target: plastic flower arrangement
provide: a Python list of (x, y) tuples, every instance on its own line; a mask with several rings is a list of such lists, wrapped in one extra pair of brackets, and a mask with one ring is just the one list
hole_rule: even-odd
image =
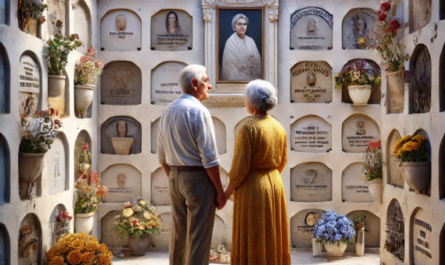
[(427, 139), (422, 135), (416, 135), (412, 137), (410, 135), (406, 135), (406, 136), (400, 139), (394, 144), (392, 152), (394, 156), (402, 162), (428, 162), (428, 155), (429, 157), (428, 148), (428, 143)]
[(134, 205), (130, 202), (124, 203), (124, 208), (122, 214), (116, 215), (112, 230), (118, 231), (119, 235), (123, 238), (129, 237), (138, 238), (144, 235), (153, 234), (159, 234), (160, 224), (161, 220), (155, 211), (155, 206), (148, 206), (146, 202), (143, 198), (138, 198), (138, 202)]
[(88, 185), (79, 178), (75, 185), (76, 190), (75, 191), (75, 197), (76, 199), (74, 208), (75, 214), (84, 214), (94, 212), (97, 210), (97, 204), (101, 202), (103, 197), (107, 191), (107, 187), (99, 185), (100, 181), (98, 172), (94, 171), (90, 173), (91, 185)]
[(370, 142), (363, 158), (364, 166), (362, 169), (362, 173), (366, 175), (367, 181), (382, 179), (382, 169), (383, 163), (381, 145), (381, 141), (373, 141), (375, 142)]
[(110, 265), (113, 255), (111, 251), (109, 251), (107, 245), (102, 242), (100, 245), (96, 237), (82, 233), (73, 233), (75, 234), (70, 234), (64, 237), (51, 247), (45, 255), (45, 263), (48, 265), (82, 264)]
[(94, 85), (97, 79), (102, 72), (104, 66), (102, 62), (96, 58), (96, 51), (93, 46), (89, 47), (87, 55), (81, 57), (77, 65), (76, 70), (75, 85), (83, 85), (87, 84)]
[(90, 152), (88, 143), (84, 142), (83, 143), (82, 150), (79, 156), (78, 163), (78, 180), (76, 181), (86, 184), (88, 183), (88, 179), (87, 177), (92, 174), (90, 174), (91, 166), (91, 152)]
[(314, 236), (317, 242), (328, 242), (333, 243), (342, 242), (347, 244), (352, 242), (356, 235), (354, 225), (352, 221), (344, 215), (340, 215), (329, 209), (318, 221), (314, 228)]
[(66, 38), (58, 34), (48, 40), (46, 44), (45, 57), (48, 62), (48, 69), (49, 75), (63, 75), (63, 71), (65, 67), (68, 63), (68, 56), (71, 51), (84, 44), (80, 41), (76, 39), (78, 34), (73, 34)]
[(335, 75), (335, 84), (339, 87), (344, 85), (348, 86), (353, 85), (368, 85), (375, 86), (381, 83), (381, 79), (379, 73), (371, 64), (364, 60), (358, 60), (347, 64), (342, 68), (342, 70)]

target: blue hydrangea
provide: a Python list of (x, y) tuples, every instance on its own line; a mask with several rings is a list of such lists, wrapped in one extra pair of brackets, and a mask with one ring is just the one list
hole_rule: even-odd
[(353, 223), (350, 219), (343, 215), (339, 215), (332, 210), (328, 210), (318, 221), (314, 228), (314, 238), (324, 241), (336, 242), (337, 241), (344, 241), (351, 242), (355, 236), (355, 231)]

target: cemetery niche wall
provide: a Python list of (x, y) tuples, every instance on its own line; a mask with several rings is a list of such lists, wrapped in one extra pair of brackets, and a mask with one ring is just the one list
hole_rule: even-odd
[[(83, 150), (83, 145), (84, 143), (88, 144), (90, 150), (91, 152), (93, 147), (92, 145), (91, 138), (89, 134), (86, 130), (81, 130), (83, 131), (80, 131), (75, 141), (74, 148), (74, 156), (73, 161), (74, 159), (74, 176), (73, 183), (75, 183), (76, 182), (78, 178), (82, 173), (79, 167), (79, 157), (81, 153)], [(91, 165), (88, 166), (91, 167)]]
[(56, 243), (59, 239), (65, 235), (70, 233), (70, 221), (63, 222), (63, 221), (58, 221), (57, 216), (63, 212), (67, 211), (65, 206), (63, 204), (60, 204), (56, 205), (52, 212), (51, 212), (48, 224), (48, 230), (50, 234), (48, 238), (45, 238), (50, 241), (44, 243), (49, 243), (49, 247)]
[(313, 115), (309, 115), (301, 118), (294, 122), (291, 126), (291, 150), (299, 152), (308, 152), (315, 153), (328, 152), (332, 150), (332, 126), (323, 119), (317, 116)]
[(4, 44), (0, 43), (0, 114), (3, 113), (10, 113), (10, 66), (8, 56), (6, 50), (3, 45)]
[(151, 174), (151, 203), (155, 206), (167, 206), (171, 205), (170, 197), (169, 192), (168, 178), (162, 168), (161, 167), (157, 169)]
[(362, 114), (353, 114), (344, 121), (342, 125), (342, 148), (344, 152), (361, 153), (365, 153), (366, 150), (370, 141), (375, 141), (380, 140), (380, 130), (377, 124), (374, 120), (367, 116)]
[(68, 30), (70, 26), (66, 24), (69, 22), (68, 16), (69, 12), (68, 4), (69, 2), (65, 0), (53, 0), (45, 2), (48, 5), (47, 18), (48, 35), (54, 35), (58, 34), (63, 35), (69, 35)]
[(142, 24), (139, 15), (130, 10), (121, 9), (119, 10), (111, 10), (101, 19), (100, 28), (100, 44), (101, 50), (110, 51), (132, 51), (141, 50), (142, 44)]
[(41, 264), (44, 258), (41, 256), (42, 250), (42, 234), (41, 225), (38, 217), (34, 213), (30, 213), (25, 216), (21, 222), (19, 231), (18, 246), (18, 265)]
[(432, 65), (430, 54), (427, 47), (422, 44), (418, 44), (414, 50), (412, 55), (410, 58), (410, 73), (406, 78), (409, 84), (409, 113), (425, 113), (430, 111), (431, 107), (431, 63)]
[(68, 165), (69, 157), (69, 151), (68, 146), (67, 139), (64, 133), (60, 132), (59, 131), (53, 143), (50, 148), (45, 155), (44, 160), (45, 167), (44, 167), (42, 175), (46, 177), (45, 181), (46, 183), (46, 190), (48, 195), (52, 195), (69, 189), (69, 170), (68, 172), (69, 164)]
[(41, 88), (41, 79), (40, 66), (34, 54), (30, 52), (25, 52), (21, 57), (19, 63), (19, 71), (18, 69), (19, 77), (19, 102), (19, 115), (20, 117), (26, 114), (33, 116), (40, 106), (39, 102), (40, 98)]
[(74, 13), (74, 32), (78, 34), (80, 40), (83, 42), (84, 46), (78, 47), (77, 51), (83, 54), (87, 54), (88, 48), (93, 44), (92, 39), (92, 18), (90, 10), (85, 0), (76, 0), (72, 5)]
[(387, 220), (385, 232), (386, 232), (385, 249), (396, 257), (403, 262), (405, 254), (405, 239), (404, 218), (402, 209), (400, 204), (397, 199), (393, 199), (388, 206), (387, 215)]
[(343, 49), (366, 49), (367, 44), (371, 43), (372, 39), (371, 33), (377, 17), (375, 10), (367, 8), (357, 8), (349, 11), (345, 16), (343, 20), (342, 31)]
[(306, 163), (300, 164), (291, 169), (291, 201), (298, 202), (315, 202), (332, 201), (332, 170), (322, 163), (315, 162)]
[(155, 67), (152, 71), (151, 76), (151, 105), (159, 105), (166, 106), (170, 103), (182, 96), (182, 91), (179, 85), (179, 74), (187, 65), (183, 63), (179, 62), (164, 62)]
[(328, 103), (332, 102), (332, 68), (326, 61), (305, 61), (295, 64), (291, 69), (291, 93), (290, 97), (292, 103)]
[(416, 31), (424, 27), (431, 21), (432, 13), (432, 0), (409, 0), (409, 32), (411, 33)]
[(130, 117), (118, 116), (110, 118), (101, 125), (101, 153), (106, 154), (117, 154), (121, 155), (130, 154), (137, 154), (141, 153), (142, 149), (142, 143), (141, 139), (142, 131), (141, 124), (136, 120)]
[(101, 173), (101, 185), (107, 187), (108, 191), (102, 198), (104, 203), (114, 202), (118, 202), (135, 201), (137, 198), (142, 196), (142, 175), (140, 171), (136, 168), (130, 165), (124, 164), (117, 164), (109, 167)]
[(433, 228), (427, 212), (420, 208), (418, 208), (413, 211), (410, 224), (411, 224), (410, 233), (411, 233), (410, 242), (411, 240), (410, 248), (410, 262), (415, 265), (422, 265), (431, 264), (432, 260), (432, 252), (431, 247), (434, 243), (433, 238)]
[(362, 162), (353, 163), (345, 168), (342, 173), (342, 202), (375, 202), (374, 196), (370, 192), (367, 183), (366, 176), (362, 173), (362, 169), (364, 165)]
[(193, 46), (193, 17), (184, 10), (172, 9), (162, 9), (151, 17), (151, 50), (166, 51), (177, 51), (192, 50)]
[(392, 151), (394, 145), (401, 137), (399, 133), (395, 128), (390, 134), (387, 141), (386, 156), (386, 161), (387, 160), (386, 164), (387, 176), (387, 183), (399, 188), (403, 188), (404, 186), (403, 168), (401, 167), (400, 166), (400, 162), (394, 155)]
[(299, 212), (292, 217), (290, 222), (291, 236), (291, 247), (296, 248), (312, 248), (312, 241), (314, 230), (315, 225), (321, 217), (325, 212), (324, 210), (314, 209), (306, 209), (308, 210), (303, 210)]
[(327, 50), (332, 49), (333, 29), (333, 15), (319, 7), (307, 7), (297, 10), (291, 14), (290, 49), (293, 50)]
[(4, 136), (0, 133), (0, 206), (10, 202), (10, 153), (8, 144)]
[(10, 241), (8, 231), (7, 232), (6, 226), (1, 223), (0, 224), (0, 265), (9, 265), (10, 263)]
[(116, 246), (120, 246), (124, 247), (128, 246), (128, 237), (122, 238), (119, 235), (118, 231), (116, 231), (112, 230), (113, 222), (115, 221), (115, 217), (120, 214), (122, 214), (122, 210), (115, 210), (108, 212), (105, 216), (101, 218), (100, 222), (101, 236), (101, 242), (106, 244), (110, 249), (114, 249)]

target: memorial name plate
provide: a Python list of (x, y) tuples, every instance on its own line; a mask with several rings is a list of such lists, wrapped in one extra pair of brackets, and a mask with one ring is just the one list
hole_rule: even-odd
[(291, 149), (295, 151), (306, 152), (311, 152), (315, 153), (320, 152), (326, 152), (332, 149), (332, 142), (331, 125), (321, 118), (313, 115), (301, 118), (294, 123), (291, 127), (292, 132), (291, 135), (292, 139), (291, 144)]
[(345, 152), (357, 152), (355, 153), (365, 152), (367, 148), (370, 141), (375, 141), (380, 140), (380, 131), (376, 122), (367, 116), (358, 114), (350, 116), (343, 124), (342, 129), (342, 147)]
[(170, 240), (170, 236), (172, 228), (172, 218), (171, 213), (163, 213), (159, 215), (162, 220), (159, 230), (159, 235), (153, 234), (151, 238), (152, 244), (155, 249), (167, 249), (169, 248)]
[(169, 192), (169, 185), (168, 179), (165, 174), (165, 173), (162, 168), (159, 168), (153, 172), (151, 176), (151, 201), (154, 206), (166, 206), (171, 205), (170, 197)]
[(311, 202), (332, 201), (332, 171), (325, 164), (314, 162), (297, 165), (291, 171), (291, 200), (298, 202)]
[(168, 63), (163, 63), (158, 66), (152, 71), (151, 86), (151, 104), (156, 105), (161, 105), (166, 106), (178, 98), (182, 96), (182, 91), (179, 85), (179, 74), (187, 65), (183, 63), (175, 62), (166, 62)]
[(366, 176), (362, 173), (362, 169), (365, 164), (361, 163), (354, 163), (350, 165), (343, 171), (342, 182), (342, 200), (345, 202), (374, 202), (374, 196), (370, 192), (367, 183)]
[(329, 64), (323, 61), (317, 61), (315, 62), (301, 62), (296, 64), (291, 70), (291, 102), (316, 103), (330, 103), (332, 100), (332, 69)]
[(57, 136), (54, 141), (50, 148), (47, 152), (44, 158), (45, 162), (44, 172), (43, 175), (46, 176), (46, 180), (47, 194), (51, 195), (65, 190), (66, 186), (67, 166), (65, 145), (62, 136)]
[(106, 186), (108, 191), (102, 198), (104, 202), (120, 202), (133, 201), (137, 198), (142, 196), (142, 176), (139, 170), (134, 167), (130, 165), (121, 164), (111, 166), (104, 171), (101, 175), (101, 185)]
[(151, 22), (151, 50), (171, 51), (190, 50), (192, 49), (192, 39), (193, 41), (192, 32), (193, 28), (192, 25), (193, 19), (189, 14), (181, 10), (162, 10), (153, 16)]
[(428, 213), (422, 209), (419, 209), (416, 213), (414, 217), (413, 224), (413, 232), (412, 245), (414, 249), (412, 250), (413, 255), (414, 265), (424, 265), (431, 264), (432, 260), (432, 256), (431, 245), (434, 243), (432, 239), (432, 228), (431, 223), (429, 219)]
[(141, 49), (141, 31), (142, 29), (140, 17), (134, 12), (125, 10), (112, 10), (104, 16), (101, 22), (101, 44), (101, 48), (107, 51), (135, 51)]
[(304, 210), (298, 213), (291, 218), (291, 244), (293, 248), (308, 248), (312, 247), (312, 241), (314, 230), (315, 225), (321, 217), (325, 212), (321, 210), (312, 209), (310, 210)]
[(346, 15), (343, 21), (342, 33), (343, 35), (343, 49), (366, 49), (367, 45), (372, 42), (372, 29), (375, 23), (377, 16), (375, 10), (366, 8), (357, 8), (349, 11)]
[(31, 56), (27, 55), (23, 55), (20, 59), (19, 70), (19, 113), (20, 117), (25, 114), (32, 116), (34, 115), (38, 107), (39, 102), (40, 86), (40, 68), (38, 64)]

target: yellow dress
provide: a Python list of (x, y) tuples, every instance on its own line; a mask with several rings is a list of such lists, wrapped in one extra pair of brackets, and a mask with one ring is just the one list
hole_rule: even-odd
[(232, 265), (284, 265), (291, 264), (290, 253), (290, 248), (286, 199), (280, 173), (285, 167), (287, 160), (287, 142), (286, 133), (280, 123), (274, 118), (270, 116), (264, 117), (252, 117), (244, 123), (237, 134), (234, 155), (229, 176), (230, 180), (236, 186), (234, 204), (231, 262)]

